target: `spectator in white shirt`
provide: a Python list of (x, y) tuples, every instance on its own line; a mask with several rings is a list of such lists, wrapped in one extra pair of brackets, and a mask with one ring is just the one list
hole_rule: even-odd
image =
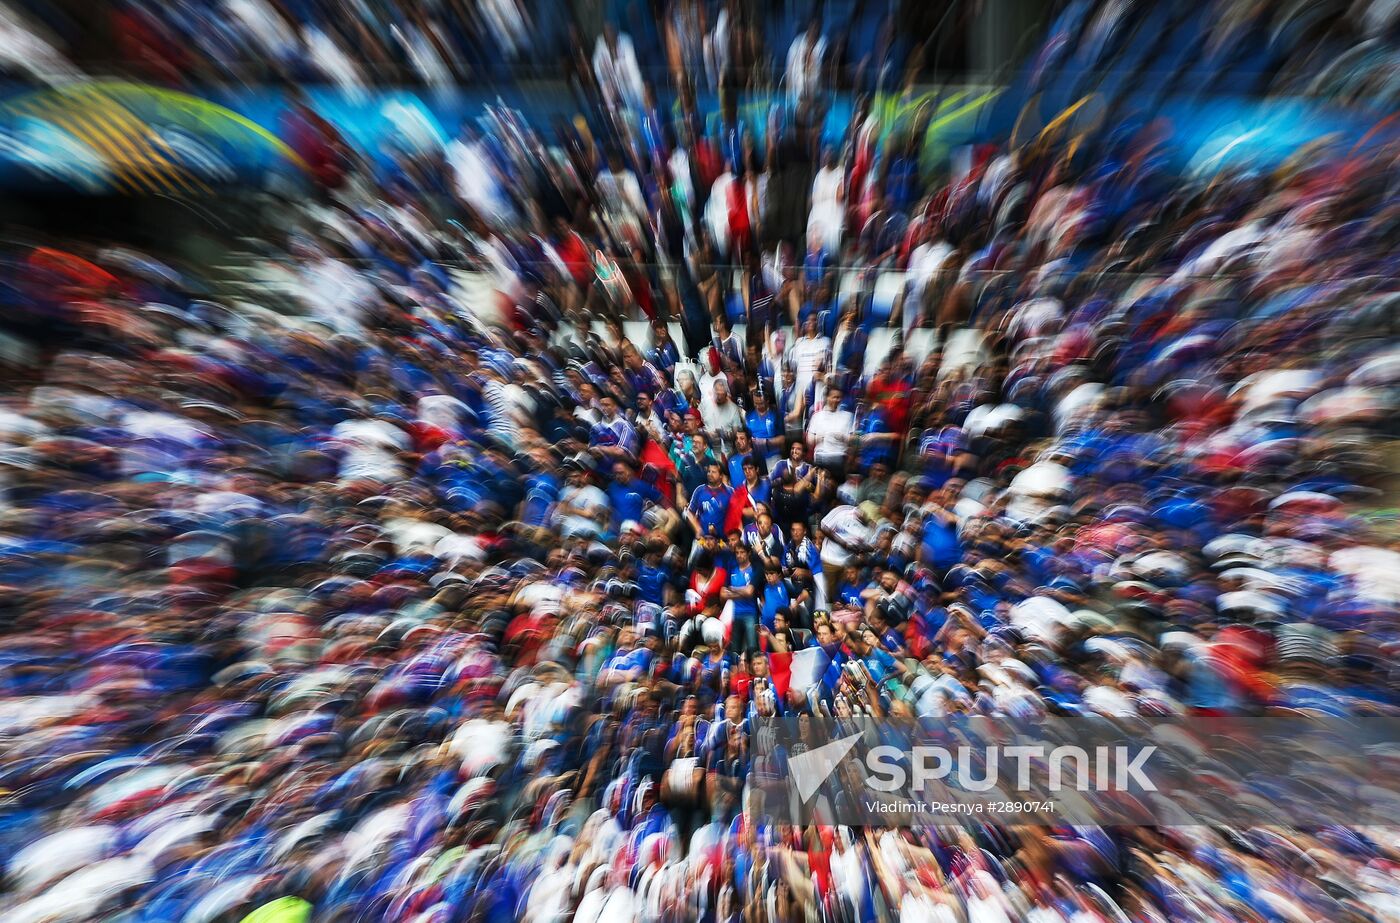
[(874, 503), (867, 503), (860, 506), (841, 505), (834, 508), (820, 521), (820, 528), (823, 538), (820, 553), (823, 571), (827, 585), (827, 600), (839, 599), (839, 590), (847, 567), (856, 565), (860, 557), (869, 551), (873, 534), (871, 525)]
[(924, 225), (921, 242), (912, 252), (908, 263), (907, 284), (902, 310), (902, 318), (906, 341), (910, 332), (923, 316), (929, 283), (933, 280), (953, 252), (953, 248), (945, 242), (937, 238), (937, 227), (932, 221)]
[(789, 355), (789, 361), (795, 372), (794, 385), (798, 391), (805, 392), (815, 376), (820, 370), (829, 367), (831, 339), (819, 333), (816, 314), (808, 315), (804, 323), (802, 335), (793, 343)]
[(463, 123), (461, 136), (447, 147), (446, 159), (452, 171), (455, 190), (458, 196), (490, 223), (510, 217), (512, 209), (503, 191), (499, 173), (478, 133), (471, 125)]
[(830, 255), (840, 251), (840, 242), (844, 221), (844, 172), (834, 149), (828, 147), (824, 153), (823, 165), (815, 175), (811, 192), (811, 208), (809, 213), (808, 236), (816, 235)]
[(553, 511), (554, 523), (564, 538), (580, 537), (595, 538), (602, 535), (608, 522), (609, 510), (607, 495), (599, 488), (589, 482), (587, 473), (580, 462), (571, 459), (567, 466), (566, 485), (559, 495), (558, 501)]
[(619, 34), (613, 24), (607, 23), (596, 45), (592, 61), (596, 80), (600, 89), (609, 105), (619, 109), (625, 108), (640, 109), (643, 95), (643, 82), (632, 39), (625, 33)]
[(813, 459), (818, 466), (831, 471), (837, 482), (843, 479), (847, 453), (850, 441), (854, 433), (856, 420), (854, 414), (840, 407), (842, 392), (833, 386), (826, 391), (824, 406), (811, 415), (807, 430), (808, 443), (813, 447)]
[(604, 222), (621, 238), (627, 238), (623, 228), (631, 228), (633, 232), (640, 235), (648, 214), (640, 183), (635, 173), (624, 165), (621, 155), (616, 150), (608, 154), (608, 167), (600, 172), (597, 179), (597, 187), (602, 206)]
[(331, 432), (333, 439), (343, 450), (339, 473), (342, 480), (348, 482), (363, 480), (389, 482), (398, 480), (406, 475), (406, 469), (401, 456), (411, 448), (411, 442), (401, 427), (387, 418), (348, 420), (337, 425)]
[(791, 102), (795, 106), (817, 89), (820, 82), (827, 42), (821, 32), (821, 21), (814, 18), (806, 30), (795, 38), (788, 51), (785, 77)]
[(722, 451), (728, 453), (733, 445), (734, 432), (743, 427), (743, 415), (737, 404), (730, 398), (728, 382), (724, 377), (718, 377), (714, 380), (712, 395), (701, 405), (701, 413), (707, 430), (718, 439)]

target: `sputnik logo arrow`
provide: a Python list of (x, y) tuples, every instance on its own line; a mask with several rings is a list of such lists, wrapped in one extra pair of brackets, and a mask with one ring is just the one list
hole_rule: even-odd
[(792, 757), (788, 760), (792, 778), (802, 802), (809, 800), (861, 738), (861, 733), (857, 732), (846, 737), (835, 740), (807, 752)]

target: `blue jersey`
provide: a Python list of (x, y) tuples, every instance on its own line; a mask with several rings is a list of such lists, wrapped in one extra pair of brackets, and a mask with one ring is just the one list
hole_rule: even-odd
[(772, 492), (771, 483), (768, 478), (760, 477), (756, 484), (750, 485), (745, 482), (743, 484), (753, 503), (760, 503), (771, 508), (771, 496)]
[(659, 605), (665, 604), (664, 589), (673, 580), (673, 576), (669, 568), (663, 563), (652, 565), (644, 560), (638, 564), (636, 577), (640, 599)]
[(809, 286), (817, 286), (826, 276), (830, 270), (832, 262), (830, 255), (824, 247), (815, 253), (809, 250), (804, 256), (803, 267), (805, 279)]
[[(751, 587), (757, 589), (756, 584), (757, 572), (751, 564), (743, 567), (736, 566), (729, 571), (727, 580), (729, 587), (736, 590)], [(734, 618), (754, 618), (758, 612), (757, 596), (749, 598), (736, 598), (732, 600)]]
[(547, 524), (549, 512), (559, 495), (560, 485), (558, 478), (547, 472), (533, 474), (527, 478), (526, 500), (521, 519), (528, 525), (535, 527), (542, 527)]
[(631, 521), (640, 522), (647, 501), (654, 503), (661, 503), (661, 495), (652, 485), (638, 478), (634, 478), (626, 483), (612, 482), (607, 487), (607, 493), (613, 513), (614, 525), (619, 526), (622, 522)]
[[(875, 462), (882, 462), (888, 465), (893, 464), (895, 449), (893, 442), (887, 439), (867, 440), (862, 439), (860, 443), (859, 455), (861, 467), (867, 471)], [(861, 417), (857, 426), (857, 432), (862, 436), (887, 433), (888, 429), (884, 412), (877, 407), (870, 407)]]
[(791, 607), (791, 593), (785, 581), (780, 580), (776, 583), (766, 584), (763, 589), (762, 624), (770, 631), (774, 629), (776, 612), (780, 609)]
[(935, 567), (948, 568), (962, 560), (962, 548), (956, 532), (956, 524), (949, 522), (945, 522), (934, 516), (928, 516), (923, 525), (921, 547), (925, 563)]
[(713, 530), (715, 534), (722, 534), (725, 520), (733, 490), (725, 486), (714, 488), (705, 483), (695, 489), (688, 506), (689, 511), (699, 520), (701, 532), (707, 534)]
[(784, 433), (776, 411), (771, 406), (766, 413), (761, 413), (756, 410), (748, 410), (745, 419), (746, 426), (754, 440), (759, 455), (775, 456), (781, 448), (779, 443), (768, 444), (768, 440), (781, 440)]
[(644, 673), (650, 669), (653, 657), (652, 652), (645, 648), (638, 648), (627, 651), (615, 653), (607, 663), (605, 670), (615, 670), (625, 672), (640, 670)]
[(654, 366), (669, 372), (676, 364), (680, 358), (678, 349), (673, 341), (669, 340), (665, 343), (654, 347), (647, 353), (647, 360)]
[(822, 569), (819, 550), (810, 538), (805, 538), (799, 543), (789, 542), (784, 551), (783, 562), (785, 568), (806, 567), (814, 573), (821, 573)]
[(737, 454), (733, 454), (728, 457), (727, 462), (728, 476), (731, 484), (736, 486), (742, 483), (744, 479), (743, 468), (743, 462), (747, 456)]
[(610, 421), (600, 421), (591, 428), (589, 440), (591, 446), (597, 448), (619, 447), (629, 455), (635, 457), (639, 446), (637, 434), (633, 426), (624, 418), (619, 416)]

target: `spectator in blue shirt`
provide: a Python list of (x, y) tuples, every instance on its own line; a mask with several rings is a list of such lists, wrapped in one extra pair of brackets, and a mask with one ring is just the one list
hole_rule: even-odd
[(682, 498), (689, 497), (701, 486), (705, 483), (707, 466), (712, 463), (719, 464), (711, 450), (703, 433), (696, 432), (692, 435), (684, 436), (674, 440), (671, 457), (676, 467), (682, 490)]
[(680, 353), (676, 344), (670, 337), (669, 330), (663, 321), (654, 321), (652, 327), (653, 347), (648, 351), (646, 359), (655, 367), (669, 374), (680, 359)]
[(957, 518), (949, 509), (956, 496), (956, 492), (946, 487), (937, 494), (940, 505), (935, 506), (924, 520), (918, 557), (919, 562), (929, 567), (940, 581), (948, 570), (962, 560), (962, 545), (957, 533)]
[(707, 481), (694, 490), (686, 510), (686, 519), (697, 534), (723, 535), (725, 519), (734, 490), (724, 484), (722, 467), (718, 461), (710, 459), (704, 462)]
[(799, 312), (799, 323), (804, 330), (809, 317), (816, 317), (818, 329), (823, 336), (832, 337), (836, 331), (837, 312), (834, 308), (834, 299), (829, 279), (825, 279), (817, 283), (808, 285)]
[(782, 458), (784, 439), (784, 429), (775, 407), (771, 403), (763, 386), (752, 389), (751, 396), (751, 407), (746, 414), (745, 423), (755, 451), (764, 459), (766, 471), (771, 472)]
[(606, 393), (598, 401), (600, 419), (590, 430), (589, 443), (591, 448), (608, 462), (625, 461), (630, 463), (635, 462), (639, 446), (638, 436), (634, 427), (620, 412), (616, 398)]
[(791, 524), (788, 543), (783, 556), (784, 572), (793, 582), (798, 591), (794, 598), (804, 592), (808, 594), (812, 605), (818, 609), (826, 608), (824, 572), (818, 547), (808, 534), (806, 522), (796, 521)]
[(613, 515), (613, 531), (621, 531), (623, 523), (640, 523), (647, 504), (663, 504), (662, 495), (653, 485), (637, 477), (631, 465), (625, 462), (619, 461), (612, 466), (613, 478), (606, 489)]
[(808, 247), (803, 260), (803, 280), (809, 288), (817, 286), (827, 281), (832, 263), (831, 255), (824, 245), (820, 235), (809, 234)]
[(742, 543), (736, 543), (732, 549), (734, 563), (728, 573), (728, 586), (721, 591), (721, 596), (729, 601), (732, 615), (731, 632), (731, 649), (736, 652), (749, 653), (758, 649), (758, 597), (762, 571), (754, 565), (749, 549)]
[[(771, 484), (769, 479), (760, 475), (758, 458), (749, 454), (741, 459), (741, 478), (735, 485), (736, 489), (741, 489), (747, 493), (746, 510), (752, 510), (761, 504), (765, 509), (771, 507)], [(745, 512), (746, 520), (756, 514), (752, 512)]]
[(655, 641), (653, 636), (641, 645), (637, 644), (634, 630), (630, 627), (624, 627), (619, 630), (617, 648), (600, 673), (599, 684), (612, 685), (635, 681), (648, 673), (653, 662)]
[(676, 584), (676, 576), (672, 567), (667, 564), (664, 553), (665, 549), (664, 543), (648, 544), (637, 566), (637, 582), (640, 598), (644, 601), (657, 605), (669, 605), (672, 594), (667, 592)]
[(745, 462), (752, 458), (753, 446), (751, 435), (743, 428), (735, 430), (733, 451), (727, 456), (727, 475), (731, 486), (737, 487), (745, 480), (744, 469)]
[(785, 582), (780, 571), (771, 569), (765, 571), (765, 582), (763, 590), (762, 613), (762, 625), (770, 631), (774, 631), (776, 626), (775, 617), (779, 610), (790, 610), (792, 599), (790, 589)]
[(874, 629), (867, 625), (863, 625), (856, 631), (847, 635), (847, 645), (851, 651), (853, 658), (861, 663), (873, 682), (878, 684), (896, 672), (903, 673), (908, 669), (880, 646), (880, 640)]
[(809, 642), (809, 647), (820, 647), (827, 659), (827, 666), (822, 678), (823, 685), (829, 690), (834, 689), (839, 681), (843, 665), (848, 661), (848, 656), (829, 619), (824, 615), (816, 622), (812, 636)]
[(898, 454), (899, 444), (899, 434), (890, 431), (885, 414), (878, 404), (866, 404), (858, 414), (857, 430), (859, 441), (858, 451), (861, 470), (868, 472), (876, 463), (891, 467), (895, 462)]

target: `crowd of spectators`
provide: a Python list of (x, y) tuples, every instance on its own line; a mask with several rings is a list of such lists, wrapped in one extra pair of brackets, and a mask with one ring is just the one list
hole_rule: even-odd
[[(589, 60), (602, 121), (539, 127), (499, 110), (445, 147), (371, 166), (304, 105), (291, 124), (318, 191), (283, 212), (265, 247), (296, 285), (300, 316), (203, 301), (200, 270), (116, 249), (36, 249), (14, 266), (12, 285), (49, 333), (41, 363), (0, 404), (0, 740), (0, 846), (5, 921), (737, 921), (1380, 921), (1400, 918), (1395, 828), (1015, 827), (966, 822), (901, 829), (781, 824), (750, 808), (754, 716), (1394, 715), (1400, 548), (1391, 522), (1360, 514), (1391, 501), (1397, 386), (1395, 149), (1316, 146), (1268, 175), (1172, 174), (1155, 126), (976, 148), (950, 176), (922, 172), (917, 131), (891, 131), (862, 106), (838, 146), (813, 129), (822, 94), (799, 75), (821, 51), (816, 32), (789, 59), (791, 97), (759, 126), (727, 107), (711, 131), (691, 100), (673, 120), (636, 78), (625, 38), (609, 29)], [(1252, 778), (1211, 778), (1257, 798)]]
[[(689, 91), (778, 88), (797, 96), (814, 83), (860, 91), (899, 90), (910, 77), (996, 79), (1011, 60), (972, 61), (967, 48), (981, 19), (1002, 30), (1025, 28), (1017, 13), (959, 0), (944, 5), (913, 2), (800, 2), (764, 6), (724, 0), (583, 0), (509, 0), (339, 3), (328, 0), (181, 0), (177, 2), (119, 0), (94, 11), (70, 0), (12, 0), (0, 7), (0, 63), (11, 76), (57, 80), (116, 73), (168, 85), (258, 87), (282, 81), (331, 86), (361, 98), (375, 86), (451, 87), (501, 85), (523, 78), (558, 80), (563, 61), (583, 80), (592, 80), (594, 41), (608, 23), (617, 28), (632, 65), (649, 83)], [(1034, 83), (1063, 77), (1084, 91), (1279, 93), (1382, 107), (1398, 93), (1396, 5), (1385, 0), (1218, 0), (1205, 4), (1129, 4), (1089, 0), (1039, 4), (1038, 15), (1054, 20), (1049, 30), (1007, 35), (1012, 60), (1027, 50), (1031, 38), (1043, 38), (1029, 61)]]
[[(521, 78), (559, 80), (561, 62), (578, 67), (588, 80), (594, 40), (605, 28), (618, 28), (631, 62), (651, 82), (699, 90), (726, 88), (766, 89), (794, 76), (868, 88), (876, 81), (899, 82), (904, 67), (922, 68), (931, 60), (928, 43), (910, 42), (909, 35), (931, 35), (934, 23), (922, 3), (838, 4), (831, 20), (823, 18), (824, 3), (767, 8), (728, 0), (672, 0), (644, 3), (494, 0), (479, 2), (328, 2), (324, 0), (185, 0), (169, 3), (128, 0), (107, 4), (94, 17), (62, 0), (18, 0), (4, 9), (0, 56), (14, 71), (46, 79), (116, 72), (163, 84), (193, 87), (266, 85), (282, 81), (337, 87), (356, 96), (383, 84), (448, 89), (464, 85), (504, 85)], [(966, 21), (973, 6), (959, 5), (959, 18)]]

